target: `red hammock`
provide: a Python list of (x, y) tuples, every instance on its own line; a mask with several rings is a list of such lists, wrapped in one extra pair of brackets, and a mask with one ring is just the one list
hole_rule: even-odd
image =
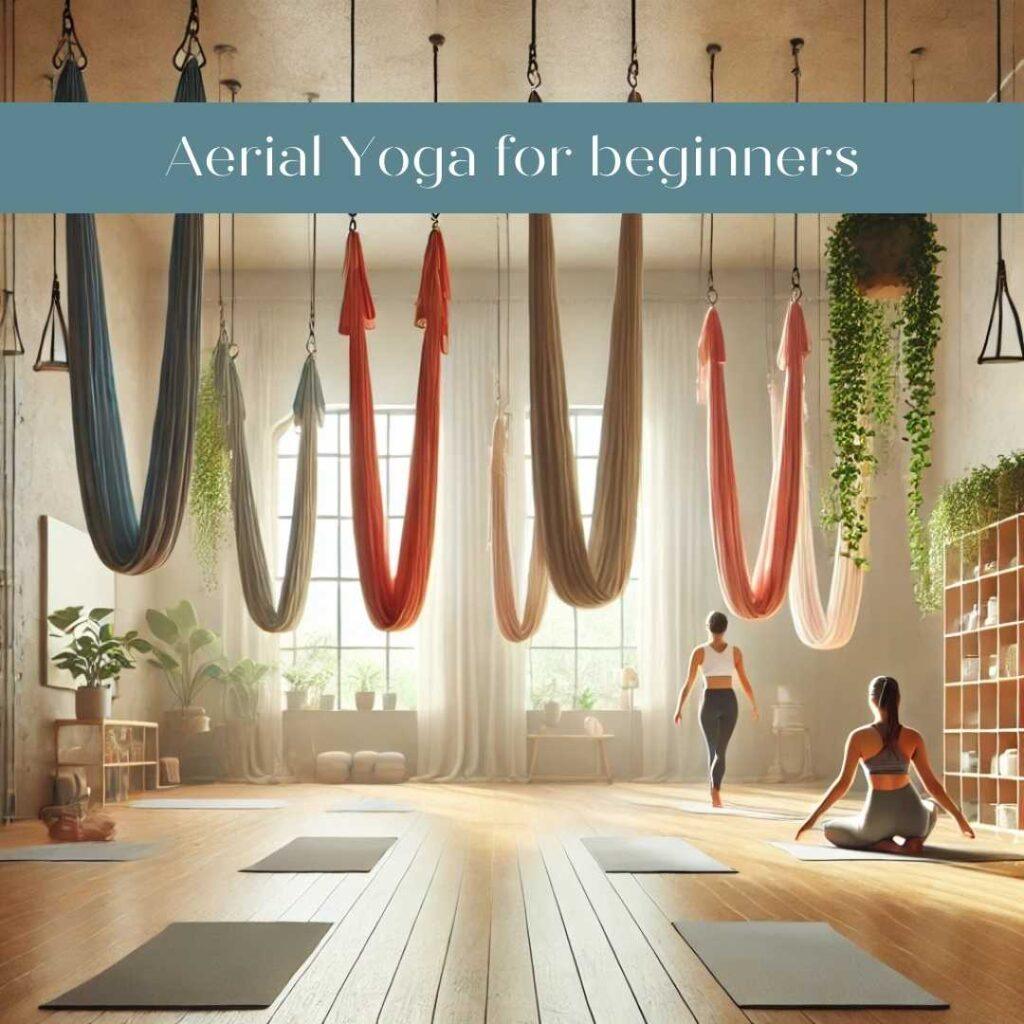
[(778, 355), (778, 365), (785, 373), (781, 433), (777, 451), (773, 453), (770, 495), (753, 573), (749, 571), (742, 530), (724, 381), (725, 346), (719, 314), (713, 306), (708, 310), (700, 336), (699, 353), (700, 376), (699, 399), (707, 405), (709, 490), (712, 532), (719, 580), (726, 603), (733, 613), (748, 620), (773, 616), (786, 597), (800, 521), (803, 462), (803, 416), (804, 362), (810, 349), (802, 309), (796, 300), (789, 305)]
[(448, 304), (450, 297), (450, 280), (442, 233), (434, 226), (427, 243), (415, 313), (415, 326), (424, 329), (416, 407), (414, 441), (397, 573), (391, 577), (386, 518), (382, 499), (366, 333), (375, 326), (375, 313), (359, 233), (349, 231), (344, 272), (344, 294), (338, 332), (349, 337), (351, 472), (354, 535), (362, 591), (369, 616), (377, 628), (389, 631), (405, 629), (414, 624), (422, 608), (429, 578), (435, 519), (439, 444), (441, 355), (448, 351)]

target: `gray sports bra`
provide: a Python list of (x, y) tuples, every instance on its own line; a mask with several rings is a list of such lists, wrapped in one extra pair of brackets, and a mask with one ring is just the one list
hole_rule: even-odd
[[(880, 751), (871, 757), (863, 759), (863, 763), (869, 775), (898, 775), (907, 774), (909, 767), (909, 760), (897, 749), (886, 743)], [(878, 731), (884, 741), (884, 734), (878, 724), (874, 723), (873, 727)]]

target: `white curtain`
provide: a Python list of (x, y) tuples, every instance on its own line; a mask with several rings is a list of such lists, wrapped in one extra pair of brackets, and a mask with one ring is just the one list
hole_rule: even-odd
[[(276, 469), (275, 426), (290, 414), (292, 394), (303, 360), (305, 335), (301, 310), (296, 303), (239, 303), (235, 318), (235, 340), (239, 347), (237, 365), (242, 384), (246, 413), (246, 437), (263, 541), (273, 573), (276, 562)], [(260, 630), (248, 614), (240, 581), (233, 530), (230, 526), (223, 556), (221, 595), (221, 628), (225, 651), (232, 662), (244, 657), (276, 666), (270, 676), (260, 714), (258, 736), (261, 766), (267, 772), (283, 775), (282, 726), (282, 691), (278, 637)], [(216, 325), (216, 312), (209, 319)]]
[[(418, 708), (418, 771), (421, 779), (520, 779), (525, 776), (526, 672), (524, 645), (508, 644), (499, 633), (494, 616), (489, 547), (489, 442), (495, 410), (496, 307), (493, 302), (453, 303), (450, 355), (445, 356), (437, 520), (430, 588), (421, 621)], [(523, 495), (521, 481), (513, 481), (511, 500), (514, 520), (522, 521)], [(510, 431), (519, 444), (512, 447), (510, 463), (522, 466), (522, 421)]]
[(703, 309), (696, 303), (652, 302), (645, 305), (643, 451), (640, 523), (640, 631), (638, 704), (642, 710), (644, 779), (658, 781), (692, 777), (700, 772), (707, 758), (696, 719), (699, 700), (689, 699), (681, 726), (673, 725), (674, 710), (693, 646), (703, 640), (705, 615), (720, 602), (709, 544), (704, 425), (695, 398), (697, 336)]

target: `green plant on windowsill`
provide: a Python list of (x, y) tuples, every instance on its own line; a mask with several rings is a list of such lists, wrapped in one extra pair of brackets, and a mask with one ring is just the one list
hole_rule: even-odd
[(595, 708), (597, 700), (597, 696), (591, 688), (587, 687), (576, 694), (575, 705), (578, 710), (590, 711)]
[(377, 690), (380, 684), (383, 674), (379, 666), (370, 661), (362, 660), (352, 663), (346, 670), (345, 677), (346, 681), (351, 684), (355, 695), (355, 702), (358, 710), (371, 710), (374, 704)]
[[(320, 702), (325, 690), (331, 679), (334, 665), (335, 656), (333, 651), (322, 645), (324, 638), (313, 636), (310, 640), (311, 646), (299, 652), (296, 661), (283, 670), (282, 675), (289, 685), (287, 699), (289, 709), (294, 710), (308, 707), (313, 700)], [(333, 694), (330, 701), (333, 707)]]

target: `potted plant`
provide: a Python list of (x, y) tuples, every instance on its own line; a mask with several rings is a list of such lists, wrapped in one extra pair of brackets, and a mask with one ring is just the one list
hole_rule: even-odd
[(620, 710), (632, 711), (634, 706), (634, 698), (635, 692), (639, 686), (639, 676), (635, 667), (627, 665), (622, 668), (621, 677)]
[(837, 223), (827, 243), (829, 319), (829, 413), (835, 453), (824, 516), (826, 525), (840, 529), (844, 554), (862, 565), (867, 561), (861, 547), (866, 534), (870, 483), (877, 460), (874, 448), (875, 436), (892, 428), (898, 404), (902, 404), (903, 434), (909, 449), (907, 494), (905, 504), (911, 568), (919, 587), (927, 575), (928, 549), (925, 525), (920, 515), (923, 502), (923, 476), (930, 463), (933, 428), (934, 358), (941, 327), (938, 268), (943, 247), (937, 242), (935, 225), (924, 215), (845, 214)]
[(593, 690), (588, 687), (582, 690), (576, 695), (575, 702), (576, 708), (580, 710), (589, 711), (595, 707), (597, 698)]
[(302, 710), (307, 708), (314, 697), (317, 701), (320, 710), (334, 710), (335, 695), (323, 693), (331, 679), (334, 659), (334, 652), (321, 646), (314, 646), (301, 651), (296, 661), (282, 672), (291, 689), (285, 694), (288, 710)]
[(164, 611), (149, 609), (146, 614), (147, 624), (155, 639), (150, 663), (162, 670), (177, 706), (164, 713), (164, 734), (161, 745), (177, 753), (192, 734), (209, 731), (210, 720), (204, 707), (196, 705), (197, 698), (210, 680), (223, 678), (225, 672), (220, 655), (219, 638), (213, 631), (199, 625), (195, 609), (189, 601), (183, 600), (179, 604)]
[(559, 701), (553, 699), (549, 699), (543, 703), (542, 707), (544, 724), (551, 728), (557, 727), (560, 721), (562, 708)]
[(225, 686), (224, 695), (227, 774), (231, 778), (252, 781), (265, 780), (265, 774), (260, 766), (257, 744), (257, 723), (267, 676), (274, 666), (244, 658), (219, 678)]
[(376, 689), (382, 675), (380, 668), (371, 662), (367, 661), (357, 661), (350, 666), (346, 674), (348, 681), (352, 683), (354, 691), (356, 709), (362, 711), (371, 711), (375, 705)]
[(151, 645), (134, 630), (117, 636), (108, 620), (113, 614), (113, 608), (95, 608), (85, 614), (82, 606), (71, 606), (55, 611), (48, 616), (48, 621), (55, 630), (50, 636), (68, 640), (67, 645), (51, 659), (57, 667), (70, 673), (73, 679), (84, 680), (75, 692), (76, 717), (80, 719), (100, 719), (112, 717), (112, 683), (118, 680), (122, 672), (135, 668), (134, 653), (149, 653)]

